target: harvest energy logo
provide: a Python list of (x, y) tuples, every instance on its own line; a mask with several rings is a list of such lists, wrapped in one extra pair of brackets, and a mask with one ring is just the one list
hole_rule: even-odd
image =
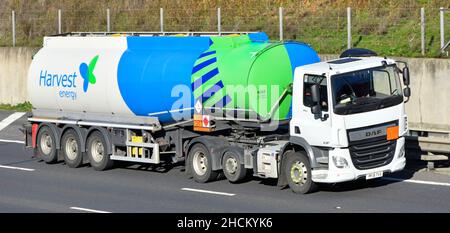
[(90, 62), (88, 66), (86, 63), (81, 63), (79, 69), (79, 71), (81, 75), (84, 80), (83, 85), (83, 91), (86, 92), (87, 92), (89, 84), (95, 84), (96, 82), (96, 78), (93, 72), (95, 68), (99, 55), (96, 55)]
[[(39, 86), (44, 87), (54, 88), (58, 88), (58, 94), (60, 98), (66, 98), (74, 100), (78, 99), (77, 98), (77, 77), (79, 77), (76, 72), (60, 73), (56, 73), (46, 70), (41, 70), (39, 80)], [(88, 66), (86, 63), (81, 63), (79, 67), (79, 71), (83, 79), (83, 90), (86, 94), (89, 84), (96, 84), (96, 78), (93, 73), (99, 56), (97, 54), (90, 62)]]

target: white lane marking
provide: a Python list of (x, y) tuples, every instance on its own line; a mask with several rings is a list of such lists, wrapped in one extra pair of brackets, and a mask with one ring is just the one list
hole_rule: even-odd
[(25, 142), (24, 141), (14, 140), (0, 139), (0, 142), (15, 143), (21, 144), (25, 144)]
[(231, 196), (235, 196), (235, 194), (230, 193), (220, 192), (205, 190), (195, 189), (187, 188), (183, 188), (180, 190), (187, 191), (196, 192), (212, 194), (220, 195)]
[(382, 177), (382, 179), (392, 181), (396, 181), (412, 183), (423, 184), (434, 185), (445, 186), (449, 186), (450, 188), (450, 183), (437, 182), (429, 181), (416, 180), (410, 179), (401, 179), (389, 177)]
[(99, 210), (90, 209), (86, 208), (76, 207), (70, 207), (70, 209), (82, 211), (88, 212), (99, 213), (111, 213), (111, 212)]
[(0, 131), (2, 130), (15, 121), (27, 113), (25, 112), (16, 112), (4, 119), (5, 120), (0, 121)]
[(12, 169), (15, 170), (30, 171), (35, 171), (35, 169), (25, 168), (20, 167), (16, 167), (10, 166), (0, 165), (0, 168)]

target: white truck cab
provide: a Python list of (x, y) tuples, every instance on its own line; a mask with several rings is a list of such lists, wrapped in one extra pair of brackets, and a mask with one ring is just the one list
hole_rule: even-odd
[[(316, 183), (334, 183), (354, 180), (359, 178), (370, 179), (380, 177), (384, 174), (398, 171), (403, 169), (405, 165), (405, 136), (408, 130), (404, 102), (404, 97), (409, 97), (409, 71), (406, 65), (402, 72), (394, 60), (380, 57), (345, 57), (339, 59), (321, 62), (296, 68), (294, 78), (292, 108), (292, 118), (290, 122), (290, 142), (296, 144), (306, 144), (305, 148), (310, 147), (312, 151), (307, 151), (310, 160), (312, 181)], [(292, 180), (298, 180), (295, 175), (298, 170), (291, 166), (291, 187)], [(401, 74), (406, 88), (402, 91)]]

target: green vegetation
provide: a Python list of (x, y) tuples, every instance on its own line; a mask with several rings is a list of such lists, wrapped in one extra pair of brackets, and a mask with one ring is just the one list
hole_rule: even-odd
[(0, 110), (4, 110), (17, 111), (26, 112), (31, 111), (32, 107), (31, 103), (29, 102), (25, 102), (12, 106), (14, 105), (6, 104), (0, 104)]
[[(78, 31), (106, 31), (106, 8), (111, 10), (111, 26), (113, 31), (159, 31), (159, 7), (164, 8), (164, 30), (169, 31), (217, 31), (216, 7), (222, 7), (222, 31), (266, 31), (272, 39), (278, 39), (278, 6), (284, 7), (284, 39), (303, 41), (310, 44), (320, 53), (338, 53), (347, 48), (347, 26), (346, 7), (352, 7), (352, 42), (354, 47), (364, 47), (377, 51), (380, 55), (421, 57), (420, 7), (424, 7), (426, 15), (426, 57), (439, 57), (440, 38), (439, 31), (439, 7), (450, 8), (449, 0), (316, 0), (154, 0), (130, 0), (126, 1), (108, 0), (91, 1), (87, 0), (36, 0), (32, 1), (20, 0), (0, 0), (0, 46), (11, 46), (11, 9), (16, 11), (17, 46), (41, 46), (43, 36), (57, 33), (57, 10), (62, 9), (62, 28), (63, 32)], [(445, 21), (448, 38), (450, 40), (450, 14), (446, 14)]]

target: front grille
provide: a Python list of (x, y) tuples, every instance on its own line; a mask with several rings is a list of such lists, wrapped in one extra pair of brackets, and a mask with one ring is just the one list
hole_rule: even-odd
[(374, 168), (383, 166), (389, 164), (392, 160), (394, 156), (395, 152), (396, 144), (396, 140), (392, 140), (390, 141), (386, 140), (386, 136), (379, 137), (363, 140), (351, 142), (349, 149), (351, 157), (353, 163), (356, 168), (361, 170)]

